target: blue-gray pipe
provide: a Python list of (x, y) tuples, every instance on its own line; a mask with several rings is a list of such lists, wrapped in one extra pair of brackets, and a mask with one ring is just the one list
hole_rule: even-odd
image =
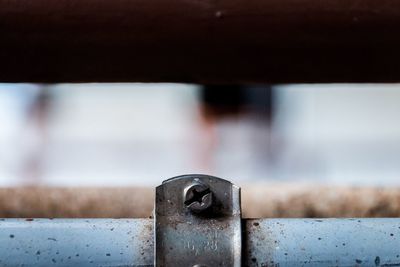
[(400, 219), (390, 219), (277, 219), (247, 220), (245, 224), (246, 231), (245, 238), (245, 248), (246, 266), (277, 266), (281, 267), (306, 266), (400, 266)]
[[(243, 221), (243, 266), (400, 266), (400, 219), (256, 219)], [(64, 266), (106, 266), (110, 267), (133, 266), (153, 266), (154, 259), (153, 228), (153, 220), (149, 219), (5, 219), (0, 221), (0, 266), (8, 267), (49, 266), (59, 267)]]
[(153, 266), (153, 220), (145, 219), (41, 219), (5, 219), (0, 222), (0, 267), (27, 267), (32, 266), (43, 267), (50, 266), (54, 267), (81, 266), (106, 266), (110, 267), (135, 266)]

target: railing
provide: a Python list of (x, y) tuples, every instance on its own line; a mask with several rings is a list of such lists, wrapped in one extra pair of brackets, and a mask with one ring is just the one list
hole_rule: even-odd
[(225, 180), (214, 177), (199, 175), (188, 175), (167, 180), (156, 189), (155, 218), (140, 219), (0, 219), (0, 266), (107, 266), (111, 267), (124, 266), (398, 266), (400, 262), (400, 218), (351, 219), (240, 219), (240, 189)]

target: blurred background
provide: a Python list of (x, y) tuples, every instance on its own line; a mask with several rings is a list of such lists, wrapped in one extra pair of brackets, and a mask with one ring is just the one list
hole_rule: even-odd
[(70, 186), (116, 186), (135, 185), (156, 186), (166, 178), (189, 173), (203, 173), (217, 176), (231, 180), (239, 184), (268, 181), (299, 181), (346, 185), (400, 185), (400, 85), (350, 85), (346, 84), (318, 85), (297, 85), (263, 86), (164, 84), (64, 84), (58, 85), (0, 84), (0, 186), (31, 185)]

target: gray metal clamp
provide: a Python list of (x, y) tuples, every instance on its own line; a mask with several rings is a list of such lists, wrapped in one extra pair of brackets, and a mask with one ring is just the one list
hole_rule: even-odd
[(224, 266), (241, 267), (241, 259), (242, 244), (241, 235), (241, 221), (240, 188), (225, 180), (211, 176), (201, 175), (186, 175), (169, 179), (156, 188), (156, 194), (154, 218), (155, 226), (155, 267), (205, 267)]

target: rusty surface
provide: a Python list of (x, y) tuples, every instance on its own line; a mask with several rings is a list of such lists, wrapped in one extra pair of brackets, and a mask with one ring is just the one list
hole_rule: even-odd
[(273, 0), (269, 1), (253, 0), (159, 0), (155, 1), (139, 0), (20, 0), (16, 1), (0, 0), (0, 81), (13, 82), (124, 82), (128, 81), (155, 82), (237, 82), (269, 82), (273, 83), (306, 82), (388, 82), (400, 80), (400, 2), (395, 0), (323, 0)]
[[(242, 250), (241, 231), (240, 188), (226, 180), (212, 176), (194, 174), (178, 176), (168, 179), (156, 188), (154, 217), (155, 223), (155, 267), (180, 266), (192, 266), (196, 267), (207, 266), (221, 266), (240, 267)], [(201, 189), (213, 196), (209, 208), (193, 210), (185, 201), (188, 191), (199, 193)], [(194, 198), (199, 207), (205, 198), (198, 199)]]
[[(392, 187), (388, 188), (366, 187), (334, 187), (293, 183), (281, 184), (274, 184), (246, 185), (242, 186), (242, 209), (244, 218), (285, 217), (400, 217), (400, 188)], [(153, 188), (37, 188), (21, 187), (23, 188), (0, 188), (0, 217), (28, 218), (32, 217), (77, 218), (81, 217), (104, 218), (130, 218), (147, 217), (151, 215), (154, 203), (154, 193)]]

